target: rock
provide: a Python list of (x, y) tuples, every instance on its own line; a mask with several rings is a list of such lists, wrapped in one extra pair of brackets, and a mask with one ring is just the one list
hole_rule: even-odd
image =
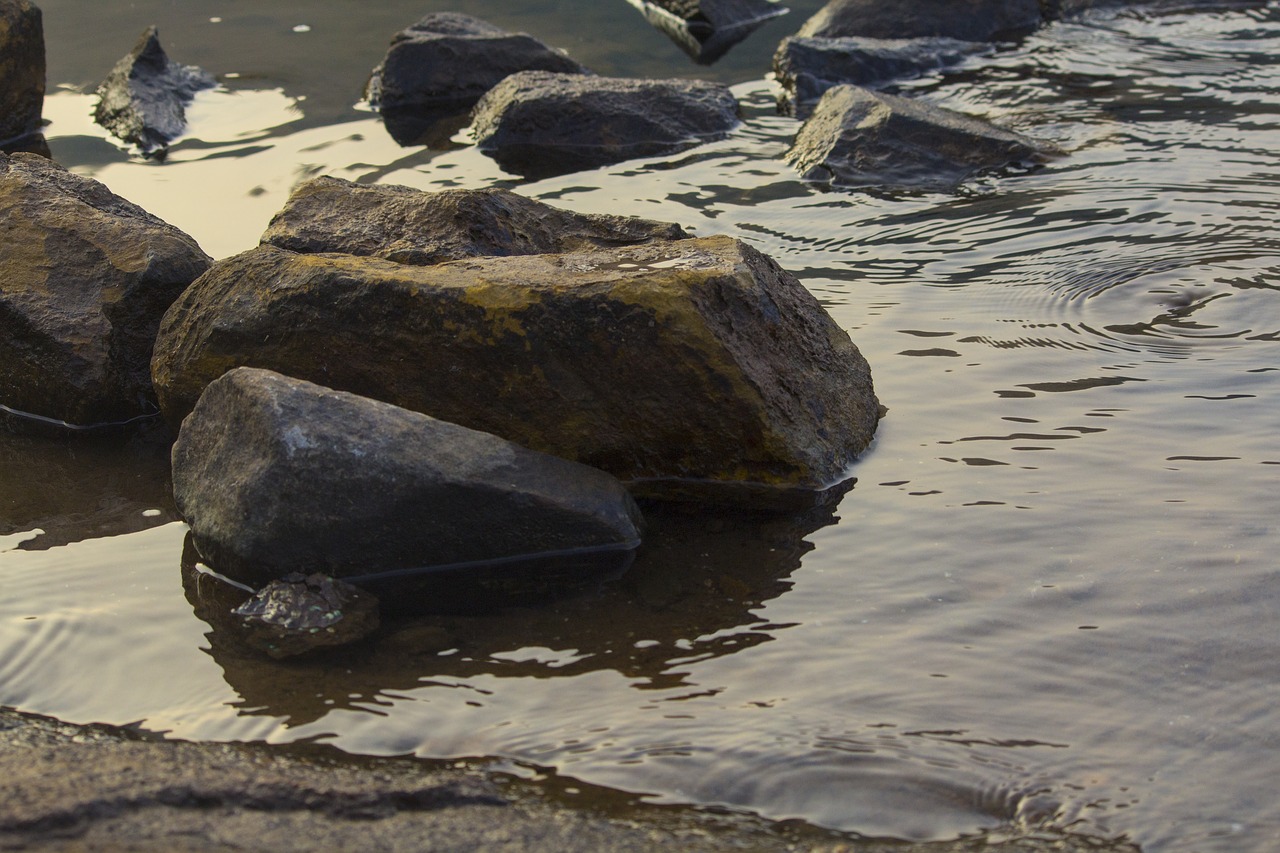
[(501, 189), (422, 191), (404, 187), (358, 184), (331, 177), (321, 177), (299, 185), (263, 235), (262, 242), (300, 253), (336, 252), (361, 256), (373, 256), (407, 264), (424, 265), (472, 257), (541, 254), (686, 238), (687, 234), (677, 225), (627, 217), (576, 214)]
[(788, 9), (770, 0), (627, 0), (631, 5), (639, 10), (654, 27), (665, 34), (699, 64), (711, 64), (769, 20), (788, 13)]
[(190, 237), (114, 194), (98, 182), (71, 173), (35, 154), (0, 155), (0, 243), (7, 247), (0, 254), (0, 405), (22, 413), (80, 426), (132, 419), (156, 412), (149, 368), (155, 334), (163, 313), (183, 289), (208, 268), (211, 260)]
[(738, 103), (728, 88), (720, 84), (693, 80), (643, 80), (578, 76), (524, 71), (506, 78), (479, 101), (472, 117), (478, 148), (495, 159), (504, 170), (530, 178), (540, 178), (603, 166), (635, 158), (672, 154), (724, 137), (739, 123)]
[(375, 596), (352, 585), (321, 574), (292, 573), (271, 582), (231, 613), (240, 620), (242, 638), (245, 643), (275, 659), (293, 657), (320, 649), (354, 643), (374, 633), (379, 627), (379, 602)]
[(865, 86), (919, 75), (961, 62), (967, 57), (987, 49), (978, 43), (945, 38), (882, 39), (857, 37), (837, 38), (815, 38), (789, 37), (781, 43), (774, 57), (773, 67), (777, 81), (787, 94), (779, 100), (783, 110), (803, 119), (807, 117), (822, 95), (832, 86), (847, 83)]
[(639, 545), (639, 512), (621, 484), (601, 471), (522, 448), (502, 439), (390, 405), (263, 370), (244, 368), (231, 371), (209, 385), (181, 429), (172, 452), (175, 505), (190, 525), (194, 546), (216, 572), (254, 586), (299, 571), (348, 578), (433, 566), (583, 548)]
[(28, 0), (0, 0), (0, 143), (6, 143), (38, 130), (41, 120), (46, 81), (45, 51), (41, 10)]
[(153, 25), (145, 31), (131, 52), (118, 62), (96, 92), (100, 99), (94, 114), (95, 121), (123, 141), (137, 145), (144, 155), (162, 157), (169, 143), (184, 133), (186, 128), (185, 108), (197, 92), (217, 85), (213, 78), (197, 67), (180, 65), (171, 61), (160, 45), (157, 28)]
[(1043, 24), (1039, 0), (913, 0), (909, 3), (886, 3), (881, 0), (832, 0), (802, 25), (798, 33), (800, 37), (862, 37), (884, 39), (947, 38), (970, 41), (987, 41), (1026, 34)]
[(1046, 18), (1073, 18), (1091, 11), (1136, 8), (1146, 12), (1204, 10), (1260, 8), (1268, 5), (1267, 0), (1041, 0)]
[(800, 131), (786, 158), (800, 171), (804, 179), (845, 187), (872, 187), (935, 190), (947, 190), (979, 172), (1044, 160), (1060, 151), (1055, 147), (966, 115), (910, 99), (872, 92), (855, 86), (841, 85), (828, 90)]
[(379, 399), (609, 471), (643, 490), (692, 481), (812, 489), (839, 482), (874, 433), (879, 415), (868, 366), (855, 345), (797, 280), (756, 250), (727, 236), (550, 255), (475, 259), (422, 267), (337, 255), (297, 255), (267, 245), (219, 262), (168, 311), (156, 347), (153, 374), (167, 418), (174, 424), (188, 412), (205, 386), (236, 365), (261, 367)]
[(364, 94), (371, 105), (382, 112), (388, 131), (400, 145), (428, 144), (441, 145), (466, 124), (467, 115), (479, 98), (513, 72), (535, 70), (571, 74), (591, 73), (561, 51), (555, 50), (529, 35), (509, 33), (485, 21), (452, 11), (428, 14), (412, 26), (396, 34), (382, 63), (373, 70)]

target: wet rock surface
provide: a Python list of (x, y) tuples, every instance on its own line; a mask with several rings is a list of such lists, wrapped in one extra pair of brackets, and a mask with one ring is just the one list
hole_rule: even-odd
[(168, 145), (186, 131), (185, 109), (197, 92), (215, 86), (215, 80), (201, 69), (172, 62), (160, 44), (157, 27), (152, 26), (145, 31), (133, 49), (119, 61), (97, 90), (99, 101), (94, 113), (95, 121), (121, 140), (137, 146), (145, 156), (162, 156)]
[(40, 125), (45, 89), (45, 51), (42, 14), (39, 8), (28, 0), (0, 0), (0, 143), (4, 143), (37, 131)]
[(326, 648), (354, 643), (374, 633), (380, 625), (379, 602), (375, 596), (352, 585), (321, 574), (292, 573), (270, 583), (230, 613), (239, 620), (244, 642), (275, 659), (289, 658)]
[(529, 450), (492, 436), (389, 405), (262, 370), (238, 368), (212, 383), (184, 423), (173, 449), (174, 496), (178, 510), (190, 525), (194, 546), (215, 571), (252, 586), (299, 571), (345, 577), (580, 548), (639, 544), (639, 511), (618, 481), (600, 471)]
[(896, 189), (948, 190), (978, 173), (1019, 164), (1039, 162), (1059, 152), (1053, 146), (1001, 128), (981, 120), (915, 100), (872, 92), (855, 86), (843, 85), (828, 89), (797, 136), (787, 158), (807, 180), (843, 187), (872, 187)]
[(823, 94), (833, 86), (847, 83), (865, 86), (915, 76), (959, 63), (986, 48), (978, 43), (947, 38), (890, 39), (852, 37), (844, 38), (816, 38), (790, 37), (781, 43), (774, 57), (773, 66), (776, 78), (787, 94), (781, 98), (782, 110), (802, 119), (807, 118)]
[(706, 481), (776, 488), (822, 489), (837, 481), (870, 440), (880, 416), (868, 366), (856, 347), (800, 282), (751, 247), (725, 236), (565, 254), (481, 259), (421, 267), (336, 255), (300, 255), (265, 246), (219, 263), (168, 312), (157, 346), (153, 372), (168, 419), (177, 424), (207, 384), (237, 364), (262, 367), (380, 399), (608, 471), (627, 481)]
[(0, 406), (53, 421), (82, 426), (127, 420), (156, 412), (150, 377), (151, 350), (162, 313), (185, 287), (208, 268), (211, 261), (190, 237), (106, 189), (101, 183), (71, 173), (39, 156), (0, 154), (0, 240), (7, 248), (0, 256)]
[(629, 217), (577, 214), (500, 189), (421, 191), (395, 186), (357, 184), (329, 176), (306, 182), (294, 190), (285, 206), (272, 220), (261, 242), (299, 253), (331, 252), (376, 257), (407, 264), (424, 265), (473, 257), (541, 254), (687, 238), (687, 234), (677, 225)]
[(472, 126), (479, 149), (495, 159), (504, 170), (534, 179), (594, 168), (636, 158), (674, 154), (726, 136), (740, 121), (737, 101), (725, 85), (695, 80), (656, 80), (592, 77), (524, 71), (506, 78), (481, 99), (475, 109)]
[(1027, 34), (1044, 23), (1039, 0), (915, 0), (909, 3), (885, 3), (880, 0), (833, 0), (803, 24), (797, 35), (803, 37), (864, 37), (884, 39), (929, 38), (948, 38), (971, 41), (984, 41)]
[(665, 34), (695, 61), (701, 64), (713, 63), (768, 21), (787, 13), (788, 9), (769, 0), (627, 0), (631, 5), (639, 10), (654, 27)]
[(395, 36), (382, 63), (374, 69), (365, 90), (369, 104), (382, 112), (389, 132), (399, 144), (444, 144), (449, 136), (466, 124), (467, 113), (483, 94), (513, 72), (532, 70), (571, 74), (588, 74), (588, 70), (567, 56), (527, 34), (509, 32), (480, 19), (453, 11), (429, 14)]

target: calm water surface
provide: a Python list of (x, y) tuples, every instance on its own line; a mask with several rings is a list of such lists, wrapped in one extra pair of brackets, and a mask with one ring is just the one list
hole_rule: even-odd
[[(218, 258), (252, 246), (295, 182), (315, 174), (422, 187), (507, 185), (573, 210), (627, 212), (745, 238), (801, 277), (866, 353), (890, 413), (839, 504), (789, 516), (663, 514), (633, 568), (598, 591), (550, 605), (400, 624), (372, 647), (314, 664), (267, 664), (235, 655), (193, 610), (198, 591), (180, 573), (185, 532), (170, 503), (162, 448), (143, 440), (101, 445), (0, 438), (0, 703), (76, 721), (130, 722), (188, 739), (324, 740), (355, 753), (498, 757), (523, 774), (541, 769), (674, 802), (716, 804), (876, 836), (927, 840), (1054, 828), (1135, 841), (1148, 851), (1267, 851), (1280, 848), (1279, 584), (1277, 510), (1280, 349), (1280, 8), (1154, 17), (1119, 15), (1051, 26), (1020, 44), (898, 88), (1059, 143), (1069, 155), (1032, 174), (982, 179), (954, 195), (830, 194), (799, 183), (781, 158), (797, 125), (773, 112), (768, 56), (820, 4), (805, 0), (711, 68), (697, 68), (623, 2), (473, 3), (467, 11), (565, 48), (602, 74), (709, 77), (734, 84), (748, 119), (731, 139), (675, 156), (521, 185), (473, 150), (400, 149), (357, 99), (391, 34), (441, 4), (205, 0), (84, 3), (44, 0), (50, 57), (49, 138), (56, 158), (188, 231)], [(151, 22), (175, 58), (218, 74), (223, 85), (193, 106), (191, 132), (161, 165), (130, 156), (89, 122), (92, 88)]]

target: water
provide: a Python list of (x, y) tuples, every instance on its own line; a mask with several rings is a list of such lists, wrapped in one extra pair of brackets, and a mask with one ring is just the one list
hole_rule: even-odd
[[(680, 155), (522, 185), (472, 150), (400, 149), (355, 101), (390, 35), (439, 3), (256, 2), (250, 12), (229, 1), (44, 2), (50, 54), (49, 138), (56, 157), (186, 230), (219, 258), (251, 246), (297, 180), (316, 173), (422, 187), (507, 185), (573, 210), (627, 212), (745, 238), (801, 277), (866, 353), (889, 415), (839, 505), (790, 516), (662, 515), (632, 568), (600, 590), (548, 605), (402, 624), (374, 646), (318, 663), (271, 664), (236, 656), (192, 609), (200, 590), (180, 571), (185, 534), (169, 499), (162, 449), (143, 440), (106, 446), (0, 438), (0, 702), (74, 721), (134, 722), (189, 739), (322, 740), (367, 755), (488, 756), (678, 803), (715, 804), (877, 836), (925, 840), (1055, 829), (1133, 841), (1149, 851), (1266, 851), (1280, 848), (1280, 810), (1272, 781), (1280, 767), (1277, 484), (1277, 342), (1280, 338), (1280, 101), (1280, 7), (1151, 17), (1123, 14), (1051, 26), (1016, 47), (901, 86), (900, 90), (1054, 141), (1070, 154), (1031, 174), (983, 179), (950, 196), (828, 193), (798, 183), (781, 158), (797, 125), (772, 113), (768, 55), (819, 4), (799, 2), (712, 68), (697, 68), (623, 2), (481, 3), (469, 11), (561, 46), (601, 73), (712, 77), (734, 84), (749, 121), (730, 139)], [(176, 58), (222, 75), (223, 87), (196, 102), (192, 132), (162, 165), (131, 158), (89, 122), (90, 89), (150, 22)]]

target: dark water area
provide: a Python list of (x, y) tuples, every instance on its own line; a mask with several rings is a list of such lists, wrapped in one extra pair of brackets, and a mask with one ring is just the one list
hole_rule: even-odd
[[(316, 174), (419, 187), (502, 186), (581, 212), (631, 213), (748, 240), (802, 279), (864, 351), (888, 413), (848, 492), (819, 507), (782, 513), (660, 512), (629, 568), (564, 600), (395, 622), (372, 643), (324, 660), (274, 664), (236, 652), (200, 616), (200, 579), (182, 571), (185, 528), (171, 509), (163, 441), (68, 442), (0, 434), (0, 703), (77, 722), (135, 723), (185, 739), (324, 742), (356, 754), (494, 758), (516, 773), (553, 773), (669, 802), (728, 807), (882, 838), (937, 839), (1056, 830), (1134, 842), (1149, 852), (1280, 850), (1280, 709), (1280, 532), (1275, 524), (1280, 467), (1280, 231), (1280, 6), (1153, 15), (1114, 12), (1054, 24), (1018, 43), (893, 88), (1057, 143), (1067, 155), (1031, 173), (980, 178), (952, 194), (829, 193), (802, 183), (781, 159), (798, 125), (774, 111), (769, 56), (821, 4), (799, 1), (712, 66), (698, 66), (624, 2), (475, 3), (463, 10), (561, 47), (601, 74), (703, 77), (733, 84), (747, 120), (730, 138), (680, 154), (528, 183), (503, 173), (458, 135), (454, 149), (400, 148), (358, 98), (392, 34), (443, 3), (44, 1), (50, 84), (47, 136), (55, 158), (188, 231), (216, 258), (251, 247), (297, 181)], [(205, 67), (222, 85), (196, 98), (189, 132), (161, 164), (136, 157), (91, 123), (92, 88), (153, 22), (173, 59)]]

